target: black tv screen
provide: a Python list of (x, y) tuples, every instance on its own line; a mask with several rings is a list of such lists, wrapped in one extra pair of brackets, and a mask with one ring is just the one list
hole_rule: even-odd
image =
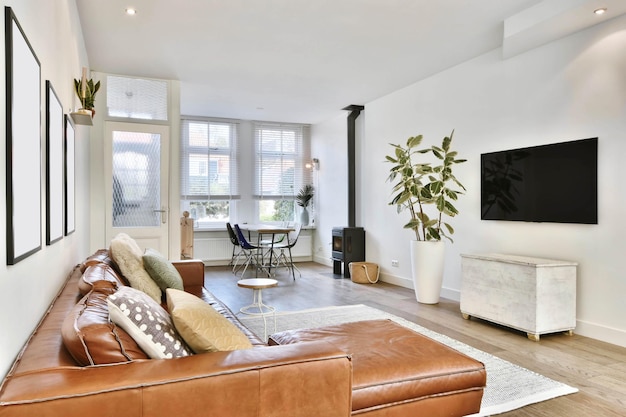
[(497, 220), (591, 224), (597, 224), (597, 151), (598, 137), (573, 141), (481, 154), (481, 220)]

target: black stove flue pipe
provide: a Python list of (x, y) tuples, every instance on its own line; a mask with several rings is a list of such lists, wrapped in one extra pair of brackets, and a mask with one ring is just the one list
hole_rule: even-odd
[(356, 148), (356, 141), (355, 122), (363, 109), (364, 111), (364, 106), (360, 105), (350, 105), (342, 109), (350, 111), (347, 120), (347, 142), (348, 164), (348, 227), (356, 227)]

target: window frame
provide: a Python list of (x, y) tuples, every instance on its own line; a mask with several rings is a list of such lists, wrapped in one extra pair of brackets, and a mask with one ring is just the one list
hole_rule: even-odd
[[(241, 198), (239, 180), (240, 176), (239, 133), (239, 123), (235, 121), (214, 118), (192, 117), (181, 117), (181, 126), (180, 166), (181, 178), (181, 187), (180, 191), (181, 211), (189, 211), (194, 221), (194, 227), (199, 230), (224, 229), (226, 222), (232, 222), (236, 216), (237, 201)], [(211, 179), (207, 180), (207, 194), (195, 194), (190, 192), (191, 182), (191, 157), (194, 155), (206, 156), (206, 174), (207, 178), (211, 176), (211, 166), (212, 156), (228, 157), (228, 179), (227, 186), (228, 192), (223, 194), (211, 194)], [(228, 218), (221, 220), (206, 220), (196, 219), (190, 205), (197, 201), (205, 203), (216, 202), (228, 202)], [(228, 141), (230, 146), (226, 147), (211, 146), (211, 125), (218, 126), (229, 126), (230, 131)], [(206, 145), (192, 145), (190, 141), (190, 124), (205, 124), (207, 128)]]
[[(301, 188), (306, 184), (310, 184), (312, 179), (310, 169), (306, 169), (306, 164), (310, 159), (310, 130), (308, 125), (264, 122), (253, 122), (255, 176), (254, 181), (254, 191), (253, 195), (255, 216), (256, 222), (269, 223), (297, 222), (297, 215), (296, 196)], [(280, 176), (284, 177), (286, 172), (289, 168), (285, 169), (285, 161), (292, 162), (293, 174), (293, 180), (289, 191), (285, 192), (285, 188), (279, 186), (278, 192), (265, 192), (263, 179), (266, 178), (262, 175), (263, 165), (265, 160), (277, 162), (281, 165)], [(276, 202), (285, 201), (293, 202), (293, 217), (289, 219), (282, 219), (272, 220), (262, 219), (261, 201), (272, 201)], [(275, 133), (269, 133), (267, 138), (276, 140), (280, 139), (280, 147), (263, 151), (264, 131)], [(293, 152), (285, 141), (290, 139), (289, 134), (293, 134)]]

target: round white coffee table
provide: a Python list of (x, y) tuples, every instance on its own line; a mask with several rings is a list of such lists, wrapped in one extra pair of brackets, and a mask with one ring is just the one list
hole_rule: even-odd
[(266, 314), (272, 313), (274, 320), (274, 330), (276, 330), (276, 325), (275, 308), (263, 303), (262, 294), (262, 290), (268, 288), (275, 287), (279, 284), (277, 280), (269, 278), (253, 278), (249, 279), (243, 279), (238, 281), (237, 284), (239, 287), (253, 289), (253, 300), (252, 304), (245, 306), (240, 309), (240, 312), (244, 314), (262, 316), (264, 323), (264, 338), (267, 339), (267, 329)]

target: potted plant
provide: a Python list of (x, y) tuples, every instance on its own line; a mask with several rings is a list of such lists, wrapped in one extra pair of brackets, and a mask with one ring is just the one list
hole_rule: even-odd
[(307, 184), (302, 187), (296, 197), (296, 201), (299, 206), (302, 207), (301, 218), (301, 224), (304, 226), (308, 225), (309, 221), (309, 214), (307, 208), (314, 196), (314, 189), (313, 185)]
[(82, 80), (74, 79), (74, 85), (76, 94), (80, 100), (81, 104), (81, 108), (79, 111), (84, 113), (88, 112), (92, 117), (95, 113), (94, 107), (95, 103), (95, 96), (100, 88), (101, 82), (94, 83), (92, 79), (87, 80), (84, 76)]
[[(453, 227), (444, 220), (444, 216), (453, 217), (459, 213), (453, 204), (466, 189), (454, 176), (452, 170), (454, 165), (467, 161), (457, 158), (457, 152), (450, 150), (454, 131), (444, 138), (441, 145), (419, 148), (423, 139), (422, 134), (408, 138), (405, 146), (391, 144), (395, 154), (386, 156), (386, 161), (393, 164), (388, 179), (393, 185), (394, 196), (389, 204), (397, 206), (397, 212), (408, 211), (410, 215), (410, 221), (403, 226), (414, 231), (416, 239), (411, 242), (412, 268), (416, 297), (419, 302), (433, 304), (439, 301), (443, 275), (444, 238), (452, 242)], [(432, 162), (415, 162), (416, 157), (430, 153), (438, 164), (434, 166)]]

